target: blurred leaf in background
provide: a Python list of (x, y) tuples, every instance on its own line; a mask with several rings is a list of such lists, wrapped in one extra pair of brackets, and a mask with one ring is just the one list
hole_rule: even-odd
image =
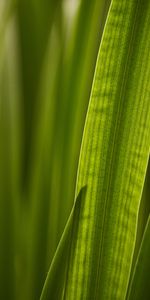
[[(79, 152), (85, 116), (89, 98), (95, 65), (97, 53), (110, 1), (61, 0), (53, 1), (34, 1), (10, 0), (1, 2), (1, 47), (0, 51), (1, 69), (1, 174), (1, 211), (2, 257), (1, 272), (2, 284), (4, 292), (3, 297), (9, 299), (8, 290), (13, 300), (13, 293), (10, 288), (6, 289), (9, 283), (19, 299), (36, 299), (40, 294), (46, 274), (68, 217), (73, 203)], [(13, 283), (8, 277), (2, 276), (3, 273), (12, 277), (17, 283), (17, 292)], [(8, 270), (11, 266), (11, 271), (5, 273), (6, 265), (3, 257), (7, 258)], [(11, 252), (5, 256), (6, 250)]]
[[(94, 74), (98, 51), (109, 9), (115, 0), (4, 0), (0, 0), (0, 7), (0, 299), (34, 300), (39, 299), (49, 267), (54, 260), (57, 246), (62, 246), (60, 239), (74, 202), (77, 172), (81, 142)], [(141, 201), (135, 250), (132, 265), (133, 271), (149, 213), (149, 170), (148, 168)], [(121, 2), (118, 6), (118, 17), (121, 13), (121, 7), (125, 5)], [(103, 67), (105, 56), (99, 63), (99, 68)], [(76, 239), (72, 235), (72, 246)], [(113, 37), (108, 42), (110, 47)], [(125, 0), (126, 5), (130, 0)], [(70, 258), (65, 264), (70, 263)], [(64, 267), (71, 268), (71, 265)], [(78, 233), (74, 233), (76, 238)]]

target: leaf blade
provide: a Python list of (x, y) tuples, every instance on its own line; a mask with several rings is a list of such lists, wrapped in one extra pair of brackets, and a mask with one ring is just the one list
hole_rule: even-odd
[(130, 287), (128, 296), (127, 297), (128, 300), (136, 299), (137, 300), (143, 299), (147, 300), (149, 299), (150, 291), (149, 279), (150, 269), (150, 262), (149, 258), (150, 248), (150, 214), (145, 228), (145, 229), (143, 237), (139, 251), (134, 271)]
[(78, 226), (78, 219), (80, 212), (80, 210), (84, 200), (86, 191), (86, 187), (83, 187), (80, 191), (70, 215), (62, 236), (57, 249), (54, 257), (48, 274), (43, 289), (40, 300), (44, 300), (52, 298), (54, 300), (61, 299), (63, 291), (63, 284), (64, 284), (66, 268), (67, 264), (67, 260), (69, 252), (71, 236), (70, 236), (74, 227), (77, 228)]
[[(100, 294), (101, 299), (123, 299), (126, 293), (134, 248), (139, 204), (144, 181), (149, 153), (150, 129), (150, 110), (148, 84), (148, 80), (150, 69), (149, 49), (150, 37), (148, 29), (150, 20), (149, 16), (150, 6), (146, 1), (118, 1), (114, 0), (109, 13), (101, 45), (86, 123), (81, 153), (77, 189), (84, 184), (88, 184), (85, 209), (80, 219), (81, 227), (75, 246), (72, 250), (75, 258), (70, 263), (70, 269), (66, 286), (66, 299), (98, 299)], [(142, 65), (138, 64), (142, 58)]]

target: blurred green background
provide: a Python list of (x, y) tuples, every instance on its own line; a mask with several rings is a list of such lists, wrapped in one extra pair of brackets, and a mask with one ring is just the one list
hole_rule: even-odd
[[(0, 7), (0, 299), (7, 300), (11, 299), (26, 300), (32, 300), (39, 299), (46, 275), (73, 203), (80, 147), (85, 119), (95, 67), (96, 59), (110, 0), (0, 0)], [(143, 208), (147, 216), (147, 203), (143, 201)], [(141, 231), (145, 223), (141, 223)]]
[(99, 45), (110, 1), (90, 0), (0, 0), (0, 7), (0, 298), (4, 300), (23, 299), (33, 300), (39, 298), (47, 272), (73, 203), (80, 146), (85, 118)]

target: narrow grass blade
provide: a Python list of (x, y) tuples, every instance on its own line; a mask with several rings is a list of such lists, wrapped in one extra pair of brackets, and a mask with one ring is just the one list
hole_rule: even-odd
[(149, 278), (150, 272), (150, 215), (149, 215), (142, 241), (138, 256), (130, 286), (129, 291), (129, 293), (127, 297), (128, 300), (139, 300), (143, 299), (145, 300), (149, 300), (150, 296), (150, 282)]
[[(52, 187), (55, 191), (55, 185), (57, 185), (57, 178), (53, 185), (51, 183), (53, 177), (52, 162), (55, 158), (53, 154), (53, 137), (55, 134), (55, 128), (54, 124), (56, 104), (56, 91), (58, 83), (58, 75), (60, 71), (59, 62), (60, 58), (59, 43), (54, 43), (53, 36), (50, 36), (49, 45), (48, 45), (42, 72), (42, 79), (39, 91), (39, 99), (41, 103), (38, 105), (39, 111), (37, 111), (37, 120), (38, 120), (35, 131), (32, 163), (30, 167), (30, 185), (28, 197), (30, 204), (30, 217), (29, 243), (29, 266), (28, 289), (29, 291), (27, 299), (35, 299), (39, 297), (45, 278), (48, 267), (51, 261), (47, 262), (47, 253), (49, 250), (49, 256), (52, 258), (53, 249), (57, 249), (53, 247), (53, 241), (54, 237), (50, 235), (48, 231), (49, 227), (49, 218), (51, 219), (51, 223), (55, 225), (54, 221), (55, 219), (55, 209), (57, 209), (57, 205), (56, 198), (53, 202), (54, 208), (51, 215), (50, 205), (51, 201), (50, 195)], [(52, 244), (50, 249), (47, 249), (47, 240), (51, 240)], [(54, 31), (54, 37), (56, 41), (57, 37)]]
[(22, 170), (22, 184), (25, 191), (28, 187), (28, 184), (30, 176), (30, 166), (32, 159), (32, 139), (34, 139), (35, 128), (37, 123), (36, 122), (36, 109), (38, 102), (38, 87), (40, 84), (43, 61), (49, 37), (53, 24), (57, 10), (61, 4), (61, 0), (42, 1), (28, 0), (16, 0), (16, 11), (18, 22), (18, 29), (20, 45), (21, 58), (22, 78), (23, 96), (24, 96), (22, 101), (23, 103), (24, 114), (23, 118), (24, 126), (24, 164)]
[[(110, 0), (92, 0), (94, 1), (81, 0), (76, 19), (75, 28), (70, 37), (70, 42), (66, 48), (68, 49), (64, 54), (65, 58), (64, 59), (63, 71), (64, 77), (62, 89), (61, 100), (62, 105), (61, 114), (62, 122), (63, 126), (60, 126), (60, 134), (62, 147), (60, 172), (59, 176), (60, 180), (60, 192), (58, 196), (59, 197), (58, 222), (57, 227), (58, 235), (59, 237), (73, 203), (78, 162), (80, 148), (85, 120), (85, 117), (88, 105), (92, 83), (98, 50), (108, 10), (110, 4)], [(63, 208), (62, 194), (65, 201), (65, 211)]]
[(62, 298), (63, 291), (63, 287), (65, 280), (65, 276), (68, 257), (72, 234), (73, 233), (75, 234), (74, 230), (77, 230), (78, 226), (79, 214), (80, 214), (81, 206), (83, 206), (84, 198), (85, 200), (86, 187), (83, 187), (79, 193), (74, 206), (72, 210), (67, 223), (60, 241), (58, 246), (54, 257), (43, 289), (42, 294), (40, 299), (42, 300), (46, 300), (50, 299), (57, 300)]
[[(138, 219), (137, 230), (135, 247), (133, 259), (132, 264), (132, 270), (134, 270), (134, 266), (137, 259), (137, 257), (143, 236), (146, 224), (147, 224), (148, 217), (150, 213), (150, 158), (149, 161), (147, 168), (145, 180), (143, 189), (142, 194), (139, 210)], [(131, 278), (131, 275), (130, 276)]]
[(18, 287), (16, 283), (18, 278), (20, 279), (19, 272), (20, 262), (18, 252), (18, 244), (20, 243), (17, 238), (20, 234), (19, 230), (17, 231), (20, 220), (20, 210), (19, 201), (20, 191), (19, 187), (20, 183), (19, 179), (20, 177), (20, 156), (21, 144), (20, 139), (21, 121), (20, 114), (21, 112), (19, 103), (20, 99), (20, 90), (19, 71), (18, 48), (16, 28), (16, 23), (14, 18), (10, 18), (9, 23), (5, 23), (6, 27), (3, 33), (2, 39), (2, 43), (0, 51), (0, 298), (11, 300), (16, 299), (16, 295), (18, 291)]
[(101, 44), (86, 122), (80, 160), (77, 187), (77, 191), (84, 185), (89, 185), (85, 201), (85, 208), (80, 218), (80, 229), (71, 249), (71, 253), (65, 291), (64, 299), (74, 300), (101, 299), (125, 299), (129, 278), (135, 242), (139, 206), (144, 182), (149, 155), (150, 139), (150, 112), (149, 89), (150, 63), (150, 33), (149, 29), (150, 21), (150, 2), (146, 0), (113, 0), (108, 16)]

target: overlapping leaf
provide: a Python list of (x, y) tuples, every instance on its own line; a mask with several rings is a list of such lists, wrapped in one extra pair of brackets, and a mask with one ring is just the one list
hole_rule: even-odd
[(139, 300), (143, 299), (148, 300), (150, 296), (150, 286), (149, 282), (150, 266), (150, 261), (149, 257), (150, 253), (150, 215), (149, 217), (146, 226), (138, 256), (130, 286), (129, 291), (127, 298), (129, 300)]
[(52, 298), (53, 300), (62, 299), (63, 295), (64, 286), (66, 270), (67, 270), (67, 262), (68, 258), (72, 235), (77, 235), (79, 224), (79, 216), (81, 212), (81, 209), (85, 208), (84, 207), (84, 201), (86, 193), (86, 187), (83, 187), (79, 193), (79, 194), (75, 202), (75, 204), (72, 210), (64, 231), (58, 246), (54, 257), (46, 280), (43, 289), (42, 294), (40, 299), (42, 300), (46, 300)]

